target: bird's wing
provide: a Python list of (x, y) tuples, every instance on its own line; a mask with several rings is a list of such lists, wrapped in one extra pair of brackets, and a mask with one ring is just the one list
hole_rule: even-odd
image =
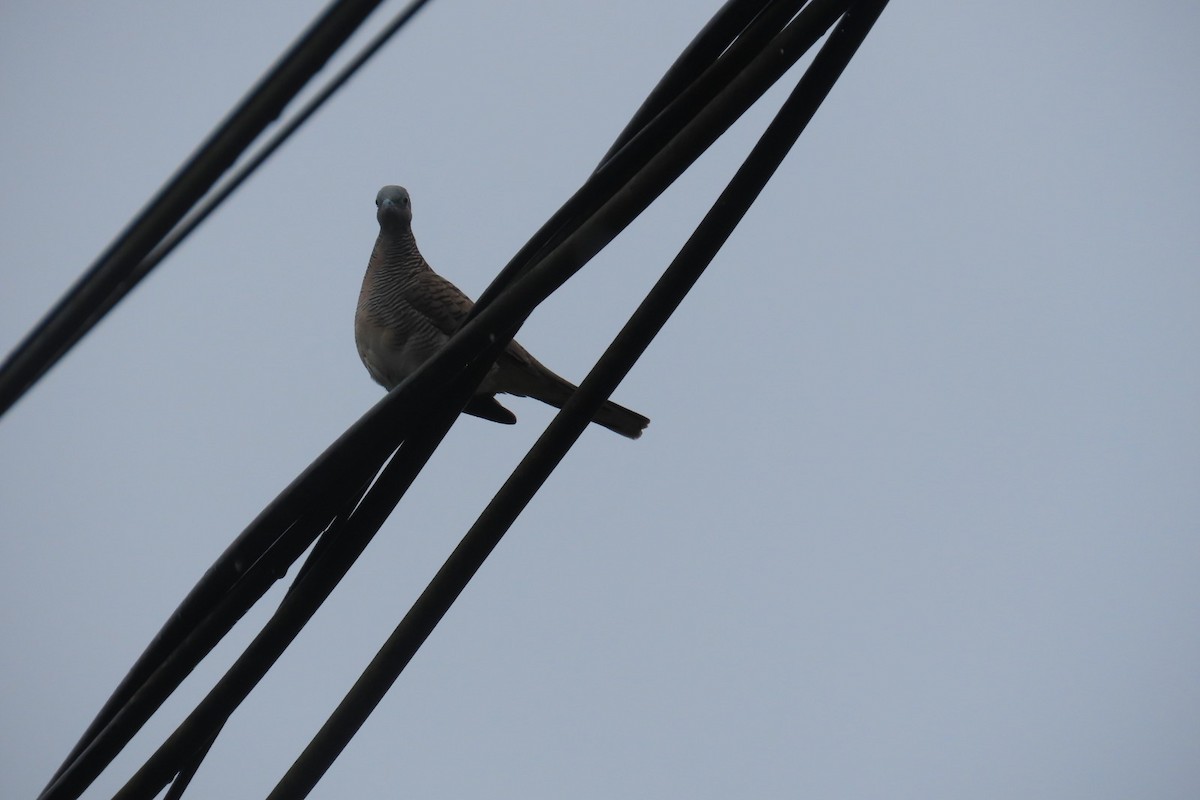
[[(440, 331), (447, 336), (453, 335), (465, 321), (474, 305), (473, 301), (453, 284), (433, 271), (421, 272), (416, 290), (406, 293), (406, 299), (412, 307), (424, 316)], [(524, 367), (545, 369), (518, 343), (513, 340), (505, 350), (505, 354)]]
[(452, 335), (465, 321), (474, 304), (464, 293), (451, 283), (432, 271), (423, 271), (418, 276), (416, 285), (409, 291), (405, 292), (405, 299), (413, 309), (426, 318), (438, 330), (446, 336)]

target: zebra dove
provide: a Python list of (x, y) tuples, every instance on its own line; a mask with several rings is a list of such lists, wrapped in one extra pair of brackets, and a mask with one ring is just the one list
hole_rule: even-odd
[[(434, 354), (465, 321), (474, 303), (454, 285), (434, 272), (419, 252), (411, 227), (411, 200), (406, 189), (395, 185), (382, 187), (376, 198), (379, 232), (362, 285), (355, 318), (355, 336), (359, 355), (374, 381), (391, 390)], [(465, 410), (469, 414), (504, 424), (514, 424), (517, 418), (494, 398), (497, 392), (532, 397), (559, 409), (578, 387), (546, 368), (514, 340), (502, 352)], [(645, 417), (608, 400), (596, 411), (593, 421), (621, 435), (637, 439), (650, 421)]]

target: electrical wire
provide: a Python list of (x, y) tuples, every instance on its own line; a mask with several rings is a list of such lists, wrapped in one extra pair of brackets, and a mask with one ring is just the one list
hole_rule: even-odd
[[(622, 230), (748, 108), (840, 18), (838, 32), (882, 3), (815, 0), (796, 13), (799, 2), (752, 3), (734, 0), (724, 7), (670, 70), (584, 186), (518, 252), (476, 304), (475, 313), (438, 354), (387, 395), (323, 453), (249, 525), (186, 598), (104, 710), (42, 797), (47, 800), (78, 796), (203, 656), (319, 536), (330, 545), (308, 564), (276, 612), (217, 685), (117, 795), (122, 798), (153, 797), (178, 774), (188, 778), (230, 714), (258, 682), (369, 543), (456, 418), (493, 361), (532, 310)], [(465, 582), (487, 553), (478, 549), (479, 536), (500, 536), (611, 391), (680, 300), (681, 275), (705, 267), (719, 245), (711, 212), (648, 298), (464, 539), (476, 542), (469, 558), (455, 551), (454, 580)], [(331, 720), (276, 791), (282, 796), (315, 781), (340, 749), (338, 737), (354, 735), (346, 719)], [(432, 600), (415, 613), (425, 622), (408, 624), (399, 649), (414, 652), (421, 642), (408, 636), (441, 618)], [(835, 31), (800, 83), (816, 81), (833, 43), (848, 36)], [(447, 607), (452, 600), (441, 572), (427, 590)], [(749, 167), (744, 165), (719, 202), (742, 202), (726, 196)], [(359, 694), (349, 704), (369, 714)]]
[[(225, 180), (204, 198), (132, 271), (128, 283), (135, 284), (156, 267), (237, 189), (328, 100), (348, 82), (350, 78), (431, 0), (413, 0), (382, 29), (314, 95), (295, 113), (259, 148)], [(124, 296), (111, 294), (97, 310), (97, 319), (105, 314)]]
[(104, 312), (126, 295), (147, 272), (138, 273), (137, 267), (263, 131), (371, 13), (382, 0), (335, 0), (309, 27), (145, 207), (0, 365), (0, 416), (8, 409), (99, 321)]

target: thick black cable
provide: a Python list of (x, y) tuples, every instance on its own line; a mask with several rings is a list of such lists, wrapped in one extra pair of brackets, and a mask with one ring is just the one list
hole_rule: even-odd
[(601, 159), (600, 165), (604, 164), (656, 116), (722, 54), (727, 47), (741, 35), (747, 25), (765, 8), (771, 5), (772, 0), (728, 0), (692, 40), (665, 73)]
[(117, 300), (133, 288), (132, 274), (138, 265), (233, 163), (352, 34), (382, 0), (335, 0), (289, 49), (127, 227), (11, 353), (0, 368), (0, 416), (5, 412), (98, 321), (97, 311), (115, 296)]
[[(265, 570), (254, 570), (230, 590), (209, 616), (196, 621), (189, 633), (163, 661), (136, 685), (122, 704), (111, 709), (107, 718), (92, 733), (39, 796), (43, 800), (74, 798), (79, 796), (111, 762), (173, 691), (254, 602), (261, 598), (280, 576)], [(294, 549), (290, 556), (295, 559), (302, 555), (306, 542), (311, 542), (320, 531), (313, 531), (311, 537), (287, 539), (287, 544)], [(239, 610), (230, 614), (231, 608)]]
[(215, 742), (219, 734), (219, 730), (211, 736), (197, 749), (183, 765), (172, 781), (162, 800), (180, 800), (201, 764)]
[[(360, 556), (432, 454), (469, 399), (486, 369), (461, 386), (452, 388), (446, 398), (433, 397), (427, 408), (413, 408), (412, 413), (423, 421), (418, 432), (408, 438), (345, 522), (335, 521), (324, 534), (331, 546), (304, 576), (299, 577), (273, 616), (210, 692), (115, 796), (123, 800), (153, 797), (177, 771), (187, 767), (193, 754), (215, 736), (228, 718), (263, 677)], [(505, 345), (498, 339), (491, 343), (493, 359)]]
[(683, 248), (590, 373), (483, 512), (337, 708), (269, 796), (267, 800), (295, 800), (305, 798), (375, 708), (521, 512), (580, 435), (601, 403), (609, 396), (682, 301), (761, 192), (816, 111), (886, 5), (887, 0), (873, 0), (853, 7), (826, 43), (743, 164)]
[[(661, 114), (677, 113), (689, 103), (700, 104), (700, 98), (712, 95), (716, 89), (724, 86), (755, 57), (780, 30), (798, 13), (808, 0), (774, 0), (758, 8), (751, 7), (736, 9), (722, 27), (714, 27), (706, 36), (704, 32), (689, 45), (690, 54), (686, 53), (674, 64), (638, 110), (601, 161), (601, 167)], [(689, 68), (695, 71), (690, 82), (687, 73)], [(673, 87), (675, 91), (674, 97), (669, 93)]]
[(191, 671), (285, 572), (329, 523), (337, 495), (328, 491), (308, 495), (309, 508), (289, 523), (264, 549), (271, 559), (224, 555), (203, 577), (128, 672), (47, 786), (45, 793), (66, 774), (72, 774), (66, 784), (84, 789), (124, 746)]
[(314, 569), (305, 577), (303, 590), (291, 593), (281, 604), (273, 616), (205, 697), (145, 763), (114, 796), (114, 800), (150, 800), (169, 782), (191, 753), (218, 730), (300, 631), (356, 560), (419, 472), (425, 462), (401, 457), (407, 448), (432, 451), (458, 416), (460, 410), (450, 407), (433, 408), (422, 429), (405, 442), (340, 531), (339, 544), (321, 564), (322, 569)]
[[(485, 361), (471, 366), (478, 371), (471, 381), (455, 388), (450, 400), (434, 393), (435, 410), (423, 410), (407, 400), (418, 394), (423, 385), (397, 387), (329, 448), (239, 537), (239, 541), (271, 534), (272, 526), (258, 522), (281, 516), (301, 502), (310, 505), (290, 513), (302, 515), (277, 535), (257, 562), (247, 564), (225, 554), (206, 574), (203, 585), (218, 568), (228, 573), (210, 585), (196, 587), (166, 627), (177, 627), (174, 648), (160, 653), (158, 659), (139, 659), (140, 674), (126, 677), (123, 702), (113, 706), (103, 724), (94, 723), (93, 735), (43, 793), (42, 799), (77, 797), (126, 744), (185, 677), (300, 555), (323, 529), (338, 549), (321, 561), (322, 576), (308, 577), (288, 591), (288, 597), (258, 635), (270, 645), (242, 663), (220, 692), (207, 699), (206, 715), (191, 723), (156, 765), (161, 776), (165, 759), (185, 759), (199, 740), (216, 733), (204, 720), (224, 720), (266, 672), (331, 591), (377, 529), (355, 536), (339, 529), (348, 512), (363, 494), (364, 485), (347, 499), (340, 488), (366, 465), (369, 476), (378, 470), (369, 454), (362, 455), (364, 436), (378, 449), (381, 441), (386, 449), (396, 427), (391, 420), (419, 421), (423, 435), (432, 430), (428, 418), (430, 413), (446, 414), (453, 421), (487, 370)], [(401, 461), (415, 478), (445, 431), (435, 438), (425, 434), (426, 448), (405, 439)], [(440, 354), (428, 363), (427, 375), (462, 369)], [(329, 526), (326, 508), (340, 497), (343, 509)], [(309, 595), (305, 604), (288, 606), (287, 600), (298, 591)], [(489, 336), (494, 357), (503, 346), (501, 340)], [(391, 501), (394, 506), (411, 481), (411, 477)], [(372, 491), (385, 491), (387, 485), (377, 483)], [(193, 603), (195, 594), (211, 595)], [(331, 569), (337, 574), (325, 584)], [(265, 658), (274, 646), (279, 652)]]
[[(687, 88), (595, 171), (514, 256), (479, 297), (472, 314), (481, 314), (500, 290), (508, 286), (552, 250), (560, 246), (583, 225), (594, 221), (602, 208), (655, 158), (660, 166), (676, 169), (676, 176), (726, 130), (818, 40), (844, 12), (852, 0), (811, 0), (784, 29), (752, 43), (739, 37), (715, 63), (690, 82), (680, 80)], [(641, 205), (642, 209), (657, 197), (657, 192)], [(779, 4), (797, 6), (799, 0)], [(773, 15), (780, 24), (787, 20)]]

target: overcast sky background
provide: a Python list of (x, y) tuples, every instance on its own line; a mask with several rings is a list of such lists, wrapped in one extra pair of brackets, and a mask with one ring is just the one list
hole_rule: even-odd
[[(313, 795), (317, 797), (1194, 798), (1200, 785), (1200, 189), (1200, 7), (1189, 2), (1061, 4), (896, 2), (892, 3), (786, 163), (697, 287), (615, 396), (654, 420), (636, 443), (594, 427), (586, 433)], [(1, 795), (34, 797), (153, 634), (225, 546), (281, 488), (382, 395), (355, 355), (351, 319), (375, 231), (373, 195), (386, 182), (411, 189), (418, 243), (437, 269), (475, 297), (526, 239), (577, 188), (671, 61), (717, 8), (716, 2), (435, 2), (222, 209), (0, 421)], [(9, 0), (0, 10), (0, 352), (21, 338), (324, 4), (320, 1), (51, 4)], [(535, 401), (514, 399), (515, 428), (464, 417), (337, 593), (222, 733), (188, 797), (263, 797), (305, 745), (553, 412)], [(554, 369), (578, 381), (683, 242), (781, 101), (787, 86), (768, 97), (639, 221), (530, 319), (519, 340)], [(228, 665), (281, 596), (273, 590), (86, 796), (109, 797)]]

